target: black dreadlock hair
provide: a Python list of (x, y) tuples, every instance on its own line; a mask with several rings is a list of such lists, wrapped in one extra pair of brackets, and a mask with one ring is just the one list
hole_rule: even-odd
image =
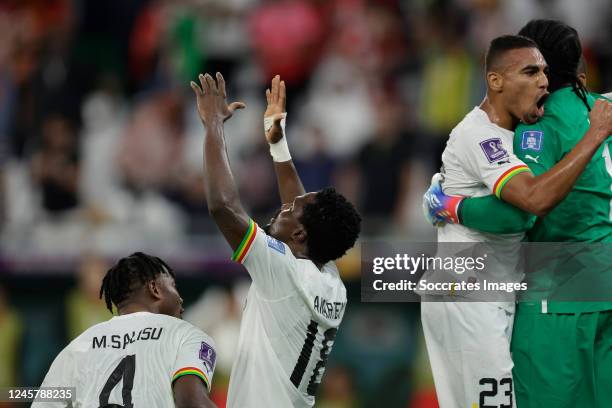
[(324, 264), (341, 257), (353, 246), (360, 232), (361, 218), (353, 205), (342, 195), (332, 188), (326, 188), (316, 193), (316, 201), (305, 205), (300, 220), (307, 232), (307, 245), (309, 258), (316, 263)]
[(112, 267), (107, 272), (102, 283), (99, 296), (100, 298), (104, 297), (108, 310), (112, 313), (112, 304), (117, 306), (129, 297), (133, 290), (153, 280), (162, 273), (166, 273), (175, 278), (174, 272), (164, 261), (157, 257), (140, 252), (136, 252), (129, 256), (121, 259)]
[(560, 21), (541, 19), (529, 21), (519, 32), (519, 34), (534, 40), (549, 66), (548, 80), (549, 84), (548, 88), (551, 93), (570, 83), (574, 93), (581, 99), (590, 112), (590, 108), (587, 99), (587, 91), (578, 77), (578, 69), (582, 53), (582, 49), (578, 33), (574, 28)]

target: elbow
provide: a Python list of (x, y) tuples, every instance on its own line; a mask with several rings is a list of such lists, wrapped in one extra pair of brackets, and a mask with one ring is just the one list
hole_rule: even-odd
[(214, 218), (215, 216), (220, 215), (227, 211), (228, 207), (227, 203), (221, 202), (209, 202), (208, 205), (208, 211), (210, 215)]
[(550, 200), (544, 197), (540, 197), (536, 194), (531, 194), (527, 200), (524, 210), (530, 213), (539, 217), (546, 216), (554, 207), (554, 203), (550, 202)]
[(230, 201), (221, 201), (213, 203), (209, 203), (208, 211), (211, 217), (216, 221), (222, 221), (231, 218), (235, 218), (238, 212), (237, 207), (233, 205)]
[(227, 212), (231, 212), (234, 206), (234, 200), (233, 200), (225, 195), (215, 195), (211, 194), (207, 202), (208, 208), (209, 213), (213, 218), (218, 215), (223, 215), (227, 213)]
[(210, 216), (215, 220), (221, 219), (227, 217), (227, 215), (231, 213), (232, 212), (230, 206), (225, 203), (216, 203), (213, 205), (209, 205), (208, 210)]

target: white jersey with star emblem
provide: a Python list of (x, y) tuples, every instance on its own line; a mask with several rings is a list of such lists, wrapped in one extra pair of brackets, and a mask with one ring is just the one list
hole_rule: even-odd
[(334, 262), (328, 262), (320, 271), (311, 260), (296, 258), (287, 245), (268, 235), (251, 220), (244, 240), (234, 254), (233, 260), (243, 263), (253, 280), (247, 299), (242, 319), (237, 356), (231, 373), (227, 408), (273, 407), (310, 407), (314, 405), (315, 395), (332, 348), (338, 327), (343, 317), (347, 300), (345, 288)]
[[(137, 312), (116, 317), (91, 327), (74, 340), (57, 356), (40, 387), (76, 387), (76, 401), (72, 406), (97, 408), (110, 404), (128, 407), (174, 407), (172, 383), (182, 375), (195, 375), (202, 379), (210, 392), (216, 357), (215, 345), (210, 337), (190, 323), (167, 315), (144, 312)], [(35, 402), (31, 407), (65, 407), (65, 403)]]
[[(442, 186), (445, 193), (451, 195), (460, 195), (470, 197), (477, 197), (494, 194), (499, 198), (504, 185), (516, 174), (531, 170), (513, 154), (513, 132), (498, 126), (490, 121), (487, 114), (476, 106), (452, 131), (442, 156)], [(522, 278), (522, 270), (517, 264), (519, 258), (520, 244), (524, 239), (524, 233), (506, 234), (493, 234), (474, 230), (458, 224), (446, 224), (438, 229), (438, 242), (490, 242), (497, 248), (503, 247), (503, 251), (495, 251), (495, 257), (489, 257), (484, 271), (474, 278), (482, 283), (484, 277), (490, 281), (503, 282), (519, 282)], [(467, 292), (462, 295), (490, 300), (489, 294)], [(430, 282), (437, 280), (436, 271), (429, 271), (422, 277)], [(441, 250), (453, 251), (453, 245), (446, 245)], [(448, 280), (448, 275), (438, 279)], [(444, 256), (451, 256), (454, 254), (444, 254)], [(466, 247), (456, 246), (462, 249)]]
[[(479, 406), (503, 406), (515, 408), (514, 400), (510, 346), (514, 315), (514, 293), (494, 293), (482, 290), (471, 291), (422, 292), (421, 319), (440, 408), (459, 408)], [(476, 106), (452, 131), (442, 157), (442, 187), (446, 194), (476, 197), (494, 194), (499, 198), (504, 185), (516, 174), (530, 169), (512, 153), (514, 133), (493, 124), (483, 110)], [(498, 282), (519, 282), (523, 275), (519, 263), (520, 242), (525, 238), (523, 233), (505, 235), (484, 233), (457, 224), (447, 224), (438, 229), (438, 245), (437, 257), (483, 257), (485, 268), (466, 272), (427, 270), (421, 279), (430, 282), (465, 281), (484, 285), (484, 280)], [(463, 297), (484, 302), (465, 302)], [(483, 246), (462, 243), (489, 243)]]

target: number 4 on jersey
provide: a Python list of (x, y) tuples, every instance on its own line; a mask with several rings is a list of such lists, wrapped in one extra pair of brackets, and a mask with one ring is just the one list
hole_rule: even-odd
[[(135, 373), (135, 355), (128, 355), (122, 359), (115, 369), (110, 375), (105, 384), (99, 397), (99, 408), (111, 407), (116, 408), (133, 408), (131, 391), (132, 391)], [(123, 405), (109, 404), (109, 398), (111, 392), (119, 382), (123, 378), (122, 397)]]

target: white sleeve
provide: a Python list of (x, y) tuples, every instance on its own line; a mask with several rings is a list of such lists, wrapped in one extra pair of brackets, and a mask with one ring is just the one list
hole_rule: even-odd
[(177, 357), (172, 369), (172, 384), (179, 378), (186, 375), (194, 375), (200, 378), (205, 384), (210, 393), (217, 355), (216, 351), (214, 341), (202, 331), (191, 325), (181, 342), (177, 353)]
[[(64, 348), (58, 355), (53, 362), (40, 387), (77, 387), (72, 377), (73, 367), (71, 355), (68, 348)], [(62, 408), (70, 406), (67, 401), (65, 402), (33, 402), (31, 406), (33, 408)]]
[(237, 262), (242, 263), (248, 271), (259, 294), (270, 300), (285, 296), (295, 291), (295, 284), (292, 279), (292, 275), (296, 273), (298, 262), (287, 245), (271, 236), (268, 235), (251, 220), (249, 227), (241, 244), (234, 253), (232, 259)]
[(466, 170), (471, 176), (485, 184), (489, 190), (499, 198), (503, 186), (515, 175), (522, 172), (530, 172), (528, 166), (514, 155), (512, 146), (506, 146), (501, 136), (493, 131), (486, 133), (491, 129), (481, 130), (474, 129), (471, 133), (462, 135), (463, 139), (459, 145), (459, 153), (462, 163)]

